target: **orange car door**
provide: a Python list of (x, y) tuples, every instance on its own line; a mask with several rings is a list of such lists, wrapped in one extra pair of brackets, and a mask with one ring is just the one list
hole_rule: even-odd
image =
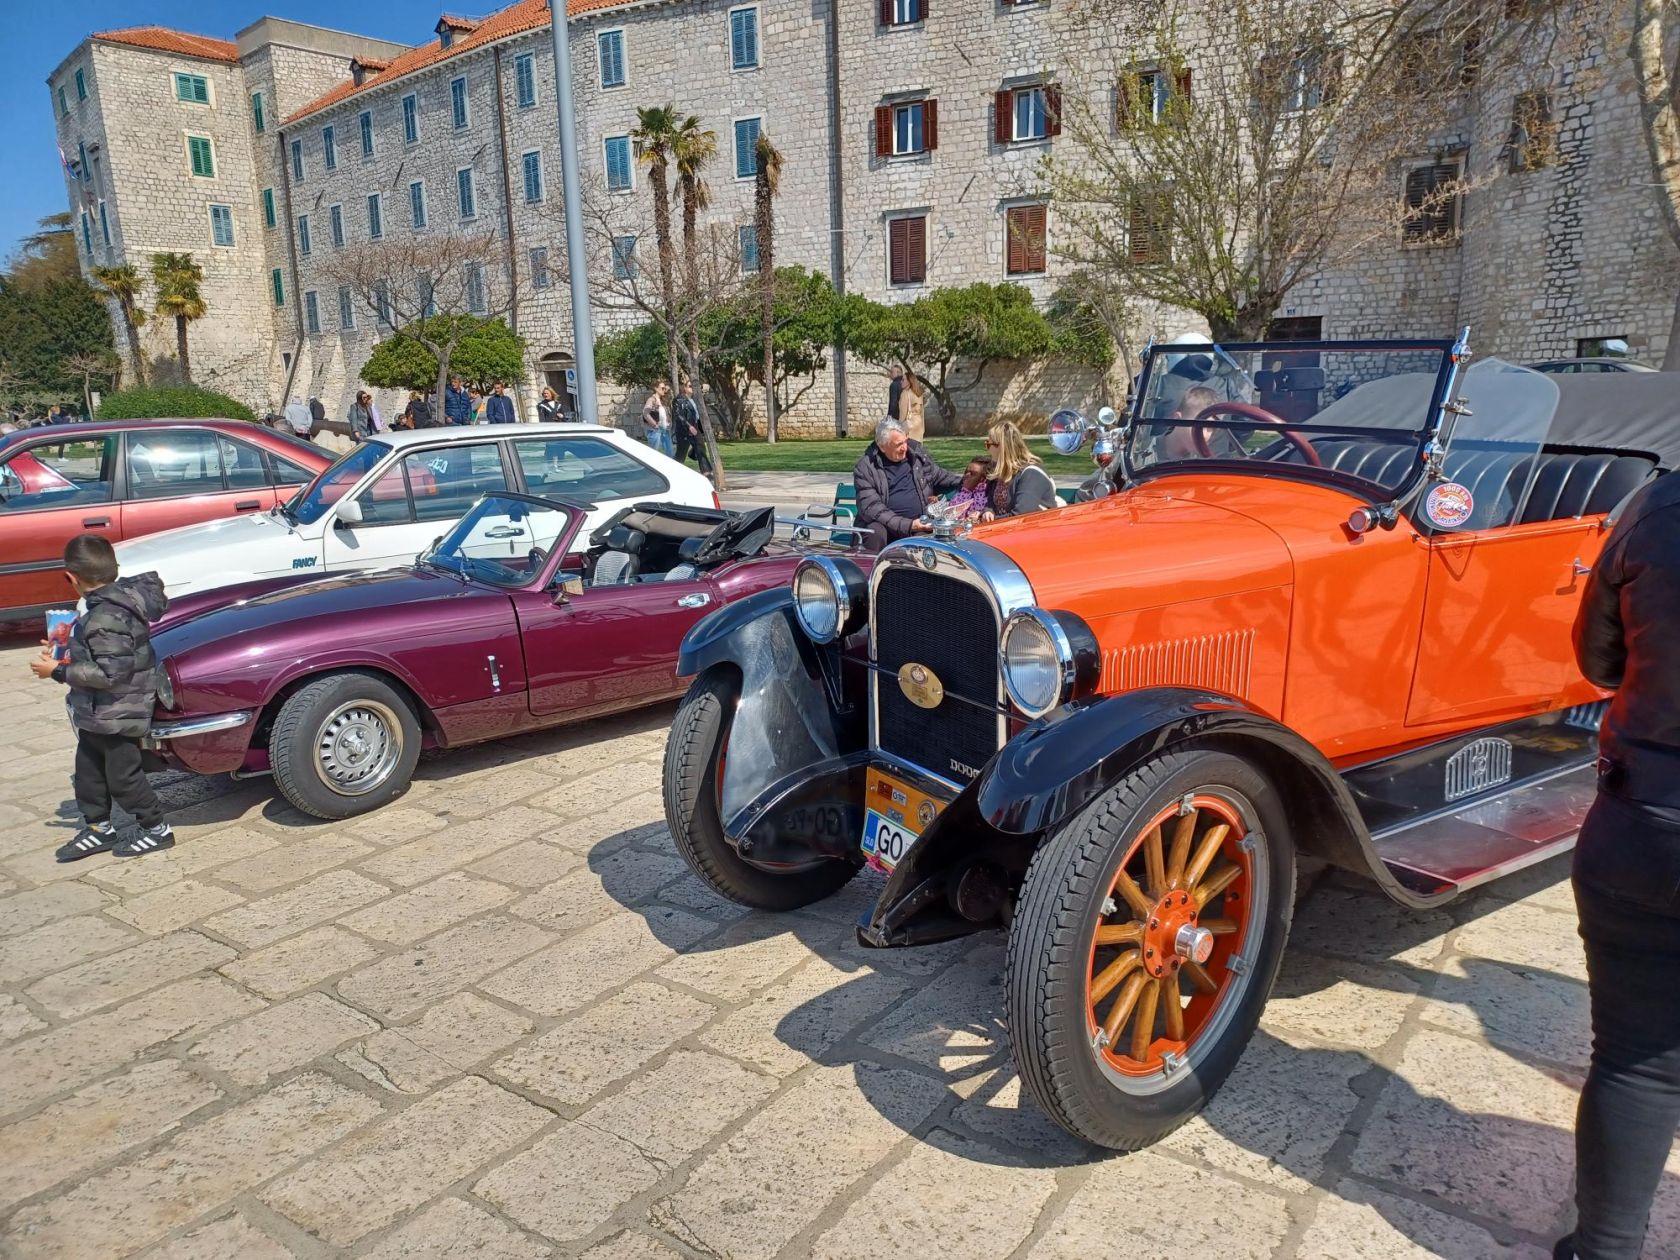
[(1419, 654), (1407, 712), (1408, 726), (1459, 725), (1509, 719), (1589, 701), (1599, 694), (1581, 678), (1574, 661), (1571, 632), (1587, 572), (1598, 556), (1607, 533), (1602, 515), (1436, 535), (1429, 540), (1428, 577)]

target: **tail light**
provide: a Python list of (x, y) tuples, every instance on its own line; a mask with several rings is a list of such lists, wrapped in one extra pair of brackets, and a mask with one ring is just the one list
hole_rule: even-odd
[(720, 497), (715, 487), (711, 494), (714, 508), (721, 510), (722, 506)]

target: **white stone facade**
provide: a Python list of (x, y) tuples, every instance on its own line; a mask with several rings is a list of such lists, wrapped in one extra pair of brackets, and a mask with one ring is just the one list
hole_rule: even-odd
[[(369, 238), (368, 196), (380, 193), (385, 239), (412, 234), (408, 185), (424, 184), (428, 234), (462, 230), (457, 172), (473, 172), (473, 230), (497, 233), (488, 282), (497, 297), (518, 292), (510, 314), (529, 349), (519, 405), (532, 415), (543, 369), (570, 358), (569, 294), (558, 274), (535, 286), (530, 251), (543, 247), (556, 271), (564, 255), (551, 41), (545, 21), (438, 55), (411, 72), (379, 70), (404, 48), (265, 18), (218, 59), (93, 37), (48, 80), (69, 97), (58, 140), (69, 158), (89, 148), (88, 178), (66, 180), (73, 208), (91, 207), (89, 266), (128, 259), (145, 272), (151, 251), (188, 250), (204, 265), (210, 316), (191, 329), (196, 378), (267, 411), (292, 395), (317, 396), (341, 416), (380, 329), (358, 302), (352, 329), (341, 326), (331, 214), (341, 206), (347, 250)], [(1008, 209), (1031, 202), (1039, 158), (1062, 138), (999, 142), (994, 113), (999, 90), (1045, 84), (1097, 93), (1089, 35), (1062, 1), (933, 6), (931, 16), (902, 26), (881, 26), (878, 6), (815, 6), (787, 0), (674, 0), (595, 8), (572, 16), (573, 70), (586, 197), (646, 206), (645, 171), (628, 194), (605, 192), (605, 142), (634, 128), (637, 107), (671, 102), (717, 132), (708, 221), (732, 227), (752, 222), (752, 180), (736, 178), (735, 123), (755, 117), (785, 155), (777, 213), (777, 260), (831, 273), (836, 238), (848, 289), (882, 301), (908, 301), (936, 286), (1012, 280), (1047, 300), (1059, 276), (1053, 247), (1041, 274), (1008, 275)], [(1464, 100), (1461, 153), (1471, 184), (1453, 241), (1424, 247), (1377, 242), (1356, 261), (1300, 285), (1280, 314), (1320, 322), (1324, 336), (1443, 335), (1469, 322), (1476, 350), (1518, 360), (1574, 354), (1581, 339), (1622, 335), (1646, 358), (1661, 358), (1680, 274), (1680, 256), (1664, 234), (1649, 182), (1620, 18), (1612, 13), (1600, 38), (1555, 67), (1512, 67), (1477, 84)], [(1031, 420), (1060, 405), (1092, 407), (1123, 392), (1123, 378), (1052, 362), (1021, 370), (999, 364), (959, 400), (969, 427), (997, 414)], [(1510, 173), (1504, 151), (1515, 93), (1545, 87), (1561, 126), (1556, 161), (1541, 170)], [(937, 101), (937, 148), (905, 157), (876, 153), (876, 108), (924, 98)], [(905, 214), (927, 216), (926, 279), (894, 285), (888, 265), (890, 222)], [(829, 371), (784, 419), (785, 432), (821, 436), (836, 432), (836, 381)], [(887, 390), (879, 368), (848, 362), (846, 421), (858, 432), (878, 418)], [(757, 12), (758, 66), (731, 66), (732, 12)], [(623, 47), (624, 84), (603, 87), (598, 40), (613, 31)], [(208, 79), (208, 104), (178, 102), (172, 84), (178, 69)], [(633, 429), (639, 400), (603, 386), (603, 410)], [(215, 176), (192, 175), (186, 136), (212, 140)], [(211, 244), (210, 204), (231, 207), (234, 245)], [(144, 332), (149, 354), (173, 354), (173, 328), (155, 320)], [(526, 200), (524, 154), (539, 154), (541, 197)], [(454, 126), (451, 84), (467, 81), (468, 125)], [(1163, 310), (1150, 331), (1173, 334), (1195, 322)], [(418, 101), (418, 139), (405, 143), (403, 98)], [(838, 45), (838, 119), (830, 109), (830, 39)], [(535, 100), (521, 103), (519, 59), (530, 56)], [(840, 139), (838, 204), (831, 188), (831, 128)], [(365, 86), (349, 89), (355, 57), (374, 62)], [(360, 116), (371, 115), (374, 153), (362, 155)], [(326, 170), (323, 131), (333, 128), (337, 169)], [(250, 101), (263, 93), (266, 127), (257, 135)], [(597, 327), (623, 326), (626, 313), (597, 311)], [(265, 226), (263, 190), (273, 189), (276, 224)], [(291, 143), (302, 144), (303, 179), (292, 172)], [(637, 251), (643, 269), (655, 266), (651, 238)], [(317, 333), (305, 317), (307, 294), (316, 294)], [(96, 212), (102, 198), (112, 243), (107, 248)], [(310, 250), (303, 254), (298, 217), (309, 218)], [(86, 101), (72, 84), (82, 69)]]

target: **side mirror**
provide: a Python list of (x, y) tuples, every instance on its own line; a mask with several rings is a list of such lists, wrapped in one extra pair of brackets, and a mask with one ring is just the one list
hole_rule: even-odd
[(336, 508), (335, 519), (335, 526), (349, 528), (363, 523), (363, 512), (359, 501), (352, 499), (347, 499), (339, 502)]

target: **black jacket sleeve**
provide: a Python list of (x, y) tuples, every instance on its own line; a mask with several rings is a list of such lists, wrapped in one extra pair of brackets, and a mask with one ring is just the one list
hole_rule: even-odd
[(1578, 666), (1589, 681), (1604, 689), (1615, 689), (1621, 685), (1627, 664), (1627, 644), (1621, 612), (1621, 589), (1626, 580), (1626, 554), (1630, 541), (1638, 529), (1643, 513), (1638, 510), (1643, 500), (1642, 495), (1618, 521), (1586, 583), (1582, 601), (1573, 629), (1573, 641)]

